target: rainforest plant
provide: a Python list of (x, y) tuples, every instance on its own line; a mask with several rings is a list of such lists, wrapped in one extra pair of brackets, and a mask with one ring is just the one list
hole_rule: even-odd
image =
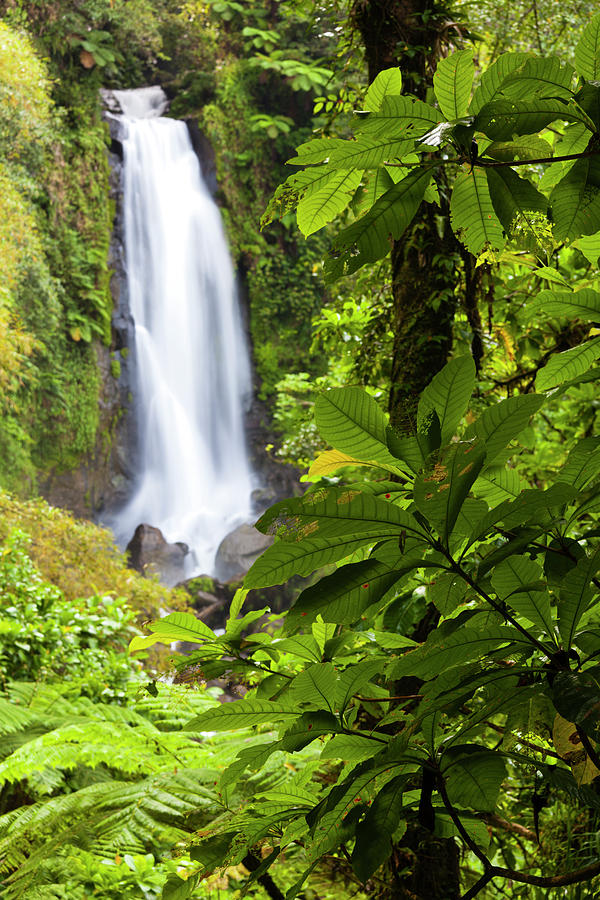
[[(230, 813), (190, 847), (200, 875), (240, 860), (249, 848), (262, 848), (261, 873), (294, 845), (305, 855), (306, 871), (286, 897), (296, 897), (309, 873), (326, 858), (337, 857), (361, 885), (377, 887), (378, 873), (401, 838), (423, 831), (460, 842), (465, 855), (463, 900), (507, 883), (532, 897), (593, 880), (600, 872), (596, 835), (599, 807), (594, 779), (600, 774), (599, 588), (600, 443), (593, 433), (574, 432), (558, 464), (523, 485), (529, 451), (517, 442), (563, 397), (598, 378), (600, 295), (592, 282), (576, 291), (549, 265), (562, 246), (579, 247), (596, 263), (600, 249), (600, 106), (600, 15), (586, 26), (575, 52), (577, 71), (557, 58), (539, 59), (523, 53), (505, 53), (482, 76), (473, 93), (474, 55), (466, 49), (441, 60), (434, 81), (435, 105), (403, 94), (400, 70), (386, 70), (370, 86), (353, 141), (321, 137), (301, 146), (291, 164), (305, 167), (278, 190), (266, 218), (296, 208), (300, 229), (308, 235), (350, 208), (355, 218), (339, 232), (324, 266), (331, 279), (383, 258), (422, 206), (449, 195), (452, 229), (478, 262), (489, 264), (523, 252), (548, 288), (529, 300), (529, 316), (543, 312), (580, 335), (566, 350), (559, 342), (538, 360), (522, 394), (487, 397), (476, 396), (476, 366), (471, 356), (456, 355), (422, 392), (414, 418), (402, 431), (391, 427), (376, 402), (358, 387), (335, 388), (317, 398), (314, 415), (321, 438), (332, 446), (314, 461), (308, 477), (318, 483), (302, 497), (275, 504), (256, 525), (276, 541), (253, 565), (234, 601), (225, 635), (217, 636), (191, 616), (177, 613), (152, 624), (149, 637), (133, 639), (132, 650), (172, 640), (196, 641), (200, 647), (187, 661), (208, 678), (227, 673), (251, 686), (244, 698), (199, 715), (189, 728), (223, 732), (252, 725), (279, 729), (279, 738), (242, 750), (217, 785)], [(299, 788), (257, 794), (239, 809), (229, 802), (235, 785), (264, 766), (276, 751), (293, 755), (317, 741), (323, 767)], [(283, 620), (281, 632), (246, 633), (261, 612), (241, 613), (246, 592), (318, 572)], [(542, 838), (550, 809), (568, 809), (578, 833), (565, 836), (558, 865)], [(342, 484), (339, 471), (362, 465), (366, 480)], [(394, 860), (399, 895), (403, 862)]]

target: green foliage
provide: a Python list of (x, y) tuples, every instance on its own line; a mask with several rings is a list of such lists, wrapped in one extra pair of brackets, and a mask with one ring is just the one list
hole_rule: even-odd
[(133, 615), (120, 598), (94, 596), (74, 603), (65, 601), (59, 589), (49, 582), (45, 582), (27, 554), (29, 540), (25, 534), (16, 529), (10, 534), (0, 553), (0, 658), (3, 680), (54, 680), (60, 678), (66, 683), (72, 680), (83, 682), (85, 695), (112, 699), (122, 694), (132, 670), (123, 655)]
[[(451, 172), (451, 227), (469, 252), (485, 261), (501, 259), (507, 245), (542, 252), (550, 222), (555, 246), (600, 231), (596, 146), (599, 123), (594, 120), (598, 88), (586, 81), (593, 70), (594, 36), (599, 25), (596, 16), (585, 29), (576, 57), (582, 79), (576, 87), (573, 68), (554, 57), (539, 60), (521, 53), (505, 53), (485, 72), (471, 99), (473, 64), (471, 50), (458, 51), (440, 62), (434, 78), (435, 95), (439, 108), (400, 93), (400, 79), (382, 82), (375, 101), (369, 96), (354, 128), (355, 140), (315, 140), (302, 146), (292, 163), (306, 168), (290, 176), (273, 198), (266, 220), (296, 208), (299, 227), (307, 234), (321, 227), (352, 202), (349, 195), (368, 169), (376, 169), (380, 185), (366, 203), (355, 206), (356, 220), (342, 229), (335, 238), (324, 269), (331, 280), (387, 256), (390, 237), (398, 241), (411, 222), (422, 202), (439, 203), (436, 191), (427, 190), (432, 177), (435, 187)], [(560, 171), (557, 181), (549, 181), (554, 155), (546, 128), (554, 123), (565, 123), (582, 143), (572, 149), (555, 140), (556, 157), (583, 154)], [(514, 169), (525, 164), (534, 152), (544, 154), (533, 159), (546, 170), (527, 167), (523, 178)], [(515, 137), (535, 136), (535, 150), (522, 149)]]
[[(218, 637), (205, 628), (193, 664), (222, 660), (232, 672), (242, 670), (258, 679), (258, 687), (234, 703), (200, 714), (187, 727), (225, 731), (254, 724), (279, 726), (279, 741), (242, 752), (221, 778), (221, 790), (236, 783), (248, 766), (260, 770), (275, 749), (293, 753), (317, 739), (324, 767), (334, 757), (345, 765), (300, 792), (258, 795), (211, 833), (238, 832), (251, 809), (255, 826), (241, 840), (246, 850), (267, 837), (279, 850), (298, 843), (308, 866), (344, 847), (356, 876), (366, 880), (391, 852), (390, 834), (418, 822), (464, 841), (476, 866), (499, 847), (474, 828), (478, 816), (501, 812), (516, 781), (527, 785), (533, 768), (547, 781), (553, 800), (554, 782), (568, 792), (584, 815), (596, 816), (595, 794), (584, 786), (598, 773), (596, 672), (599, 556), (591, 508), (597, 499), (600, 464), (593, 455), (598, 443), (585, 444), (537, 488), (520, 491), (514, 499), (488, 502), (484, 485), (501, 458), (510, 467), (523, 451), (514, 443), (547, 398), (532, 394), (493, 404), (474, 423), (462, 426), (475, 378), (471, 358), (458, 357), (439, 372), (421, 397), (415, 445), (390, 430), (373, 400), (354, 387), (329, 391), (317, 401), (316, 418), (322, 434), (338, 452), (402, 475), (397, 482), (360, 481), (343, 488), (319, 485), (302, 498), (279, 502), (256, 523), (261, 531), (276, 535), (276, 542), (255, 563), (243, 583), (247, 589), (265, 586), (339, 562), (339, 568), (302, 593), (273, 640), (260, 633), (237, 643), (244, 592), (235, 597), (225, 635)], [(402, 609), (425, 588), (439, 611), (424, 643), (409, 639), (400, 623)], [(563, 753), (556, 732), (558, 717), (566, 717), (585, 739), (581, 752), (591, 768), (582, 781), (578, 761)], [(240, 843), (225, 842), (209, 864), (201, 843), (192, 853), (201, 873), (239, 858)], [(175, 635), (167, 618), (155, 623), (150, 641), (171, 641)], [(520, 878), (518, 873), (494, 862), (494, 877)], [(536, 727), (527, 720), (532, 704), (544, 711)], [(550, 754), (561, 780), (551, 780), (546, 755)], [(374, 855), (366, 832), (376, 834)], [(193, 641), (196, 625), (184, 637)]]
[[(5, 543), (12, 530), (17, 529), (29, 535), (32, 541), (28, 552), (34, 566), (41, 574), (43, 581), (54, 585), (69, 604), (75, 605), (92, 592), (99, 597), (113, 596), (126, 597), (129, 605), (141, 618), (156, 615), (161, 608), (185, 609), (189, 600), (182, 590), (168, 589), (128, 568), (124, 556), (116, 548), (113, 535), (107, 530), (86, 520), (76, 520), (67, 512), (51, 506), (42, 500), (22, 501), (0, 491), (0, 543)], [(111, 607), (119, 601), (111, 601)]]

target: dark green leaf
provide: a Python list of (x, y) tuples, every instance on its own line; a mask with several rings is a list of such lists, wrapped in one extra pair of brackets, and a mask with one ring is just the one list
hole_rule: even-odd
[(451, 534), (463, 504), (482, 467), (485, 457), (485, 448), (481, 443), (465, 442), (456, 442), (444, 451), (435, 463), (431, 462), (416, 479), (414, 490), (414, 500), (418, 509), (439, 532), (446, 542)]
[(537, 626), (548, 636), (554, 640), (554, 625), (550, 605), (550, 598), (545, 584), (542, 579), (542, 569), (537, 563), (523, 556), (511, 556), (498, 564), (494, 570), (491, 580), (498, 597), (512, 607), (518, 615), (524, 617)]
[(587, 115), (574, 101), (564, 102), (558, 99), (541, 98), (541, 99), (514, 101), (506, 99), (493, 100), (481, 108), (476, 117), (476, 128), (484, 133), (494, 141), (511, 141), (517, 135), (538, 133), (548, 125), (557, 120), (583, 123), (593, 134), (595, 130), (594, 124)]
[(554, 705), (560, 715), (569, 722), (576, 723), (583, 731), (596, 739), (600, 738), (600, 672), (597, 668), (583, 672), (561, 672), (556, 675), (552, 687), (552, 697)]
[(387, 447), (386, 437), (387, 419), (377, 402), (362, 389), (357, 387), (334, 388), (318, 396), (315, 402), (315, 420), (321, 437), (337, 449), (357, 459), (377, 462), (383, 467), (392, 466), (392, 471), (398, 464), (398, 460), (391, 455)]
[(388, 448), (396, 458), (404, 461), (415, 473), (421, 470), (429, 455), (441, 446), (441, 430), (439, 418), (436, 411), (432, 410), (430, 414), (421, 424), (420, 429), (415, 434), (405, 435), (398, 433), (389, 425), (386, 432)]
[(594, 156), (577, 160), (552, 191), (550, 198), (550, 202), (555, 223), (554, 233), (557, 240), (573, 240), (583, 235), (591, 235), (600, 230), (600, 160)]
[(320, 614), (324, 621), (339, 624), (352, 624), (359, 620), (364, 610), (383, 597), (396, 581), (400, 580), (401, 574), (386, 564), (375, 560), (366, 561), (342, 567), (332, 574), (323, 578), (316, 584), (304, 590), (286, 616), (285, 630), (290, 634), (314, 621)]
[(442, 759), (442, 772), (445, 779), (448, 796), (453, 805), (470, 808), (484, 812), (492, 812), (495, 808), (501, 784), (506, 776), (505, 761), (499, 753), (485, 748), (472, 745), (454, 747), (445, 753)]
[(445, 117), (450, 120), (455, 120), (466, 114), (469, 102), (474, 73), (473, 50), (461, 50), (453, 53), (439, 61), (433, 78), (435, 95), (441, 110)]
[(385, 862), (392, 852), (392, 836), (399, 825), (402, 809), (403, 794), (409, 777), (402, 774), (386, 784), (376, 797), (363, 820), (359, 824), (356, 831), (356, 841), (352, 856), (352, 866), (357, 877), (364, 882)]
[(490, 250), (496, 254), (503, 249), (505, 242), (502, 226), (495, 212), (485, 171), (478, 168), (474, 168), (469, 171), (463, 171), (457, 176), (452, 194), (450, 207), (452, 229), (459, 239), (473, 255), (477, 256), (485, 250)]
[(538, 135), (532, 135), (528, 136), (523, 136), (514, 141), (494, 142), (487, 147), (484, 155), (499, 161), (513, 161), (539, 159), (543, 159), (552, 156), (552, 149), (548, 142)]
[(469, 109), (470, 114), (476, 115), (485, 104), (499, 96), (501, 87), (504, 82), (514, 71), (518, 69), (530, 58), (526, 52), (508, 52), (503, 54), (482, 73), (480, 84), (475, 91)]
[(600, 569), (600, 549), (591, 556), (582, 558), (561, 585), (559, 591), (558, 616), (560, 633), (566, 649), (570, 648), (578, 623), (591, 602), (593, 593), (590, 582)]
[(548, 200), (527, 179), (523, 179), (508, 167), (495, 169), (491, 168), (486, 169), (490, 194), (495, 211), (503, 226), (506, 233), (510, 236), (517, 227), (523, 228), (536, 238), (536, 222), (531, 213), (547, 214)]
[(399, 239), (413, 219), (422, 200), (431, 178), (431, 170), (425, 167), (418, 167), (379, 198), (369, 211), (354, 223), (340, 232), (335, 241), (325, 268), (326, 274), (330, 280), (345, 274), (351, 274), (368, 262), (374, 262), (386, 256), (391, 247), (390, 241)]
[(571, 349), (552, 356), (547, 364), (537, 374), (535, 384), (538, 391), (549, 390), (563, 383), (586, 373), (596, 360), (600, 358), (600, 338), (596, 337), (581, 344)]
[(590, 21), (584, 29), (575, 50), (575, 63), (578, 73), (588, 81), (600, 81), (600, 14), (596, 14)]
[(448, 362), (440, 372), (436, 374), (421, 394), (418, 409), (418, 431), (426, 430), (432, 410), (436, 412), (441, 426), (441, 440), (443, 445), (452, 438), (461, 419), (466, 410), (475, 385), (475, 365), (471, 356), (460, 356)]
[(492, 463), (499, 453), (527, 427), (531, 417), (544, 403), (545, 397), (530, 394), (512, 397), (494, 404), (484, 411), (474, 425), (475, 434), (481, 443), (485, 444), (486, 456), (486, 464)]

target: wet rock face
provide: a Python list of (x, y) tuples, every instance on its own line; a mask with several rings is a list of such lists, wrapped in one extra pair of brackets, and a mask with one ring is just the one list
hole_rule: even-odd
[(226, 581), (243, 576), (262, 552), (273, 543), (274, 537), (270, 535), (264, 535), (251, 525), (243, 524), (225, 537), (218, 548), (215, 563), (216, 576), (222, 581)]
[(133, 321), (130, 315), (124, 250), (122, 136), (122, 125), (116, 115), (120, 110), (107, 91), (104, 101), (110, 103), (105, 116), (110, 128), (111, 142), (109, 155), (110, 173), (110, 196), (114, 203), (115, 211), (108, 261), (112, 273), (110, 286), (114, 306), (111, 348), (98, 341), (94, 343), (101, 384), (99, 400), (99, 420), (95, 448), (82, 458), (79, 467), (69, 471), (50, 470), (40, 482), (40, 494), (53, 505), (64, 508), (83, 518), (101, 518), (103, 512), (119, 507), (129, 497), (135, 477), (135, 465), (137, 441), (135, 417), (132, 413), (132, 399), (135, 382), (135, 363)]
[(127, 546), (126, 551), (129, 566), (144, 575), (156, 574), (163, 585), (170, 587), (181, 581), (184, 574), (185, 558), (189, 552), (188, 546), (182, 542), (172, 543), (167, 542), (160, 529), (144, 523), (138, 525), (131, 540)]

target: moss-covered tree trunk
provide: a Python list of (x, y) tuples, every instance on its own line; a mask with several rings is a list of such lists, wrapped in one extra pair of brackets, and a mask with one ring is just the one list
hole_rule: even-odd
[[(443, 186), (439, 184), (441, 207), (423, 203), (412, 226), (401, 240), (393, 242), (391, 253), (394, 339), (389, 406), (391, 422), (402, 430), (410, 431), (414, 427), (419, 394), (446, 362), (452, 343), (452, 332), (457, 300), (455, 288), (460, 260), (457, 243), (450, 228), (448, 210), (445, 206)], [(446, 16), (437, 0), (354, 0), (350, 20), (362, 36), (370, 82), (385, 68), (401, 66), (404, 91), (425, 99), (431, 76), (445, 36)], [(437, 838), (427, 826), (415, 822), (396, 846), (390, 859), (377, 875), (375, 894), (379, 900), (457, 900), (460, 894), (459, 859), (455, 840)]]
[[(441, 208), (423, 203), (415, 218), (415, 223), (399, 241), (394, 241), (392, 249), (393, 330), (394, 342), (389, 410), (392, 424), (409, 431), (414, 421), (418, 395), (445, 363), (452, 344), (452, 328), (456, 307), (455, 286), (460, 259), (457, 242), (450, 228), (448, 211), (445, 207), (443, 185), (440, 185)], [(435, 64), (447, 39), (448, 17), (438, 0), (354, 0), (351, 13), (352, 24), (360, 32), (365, 51), (370, 82), (384, 69), (393, 66), (401, 66), (404, 91), (425, 100)]]

